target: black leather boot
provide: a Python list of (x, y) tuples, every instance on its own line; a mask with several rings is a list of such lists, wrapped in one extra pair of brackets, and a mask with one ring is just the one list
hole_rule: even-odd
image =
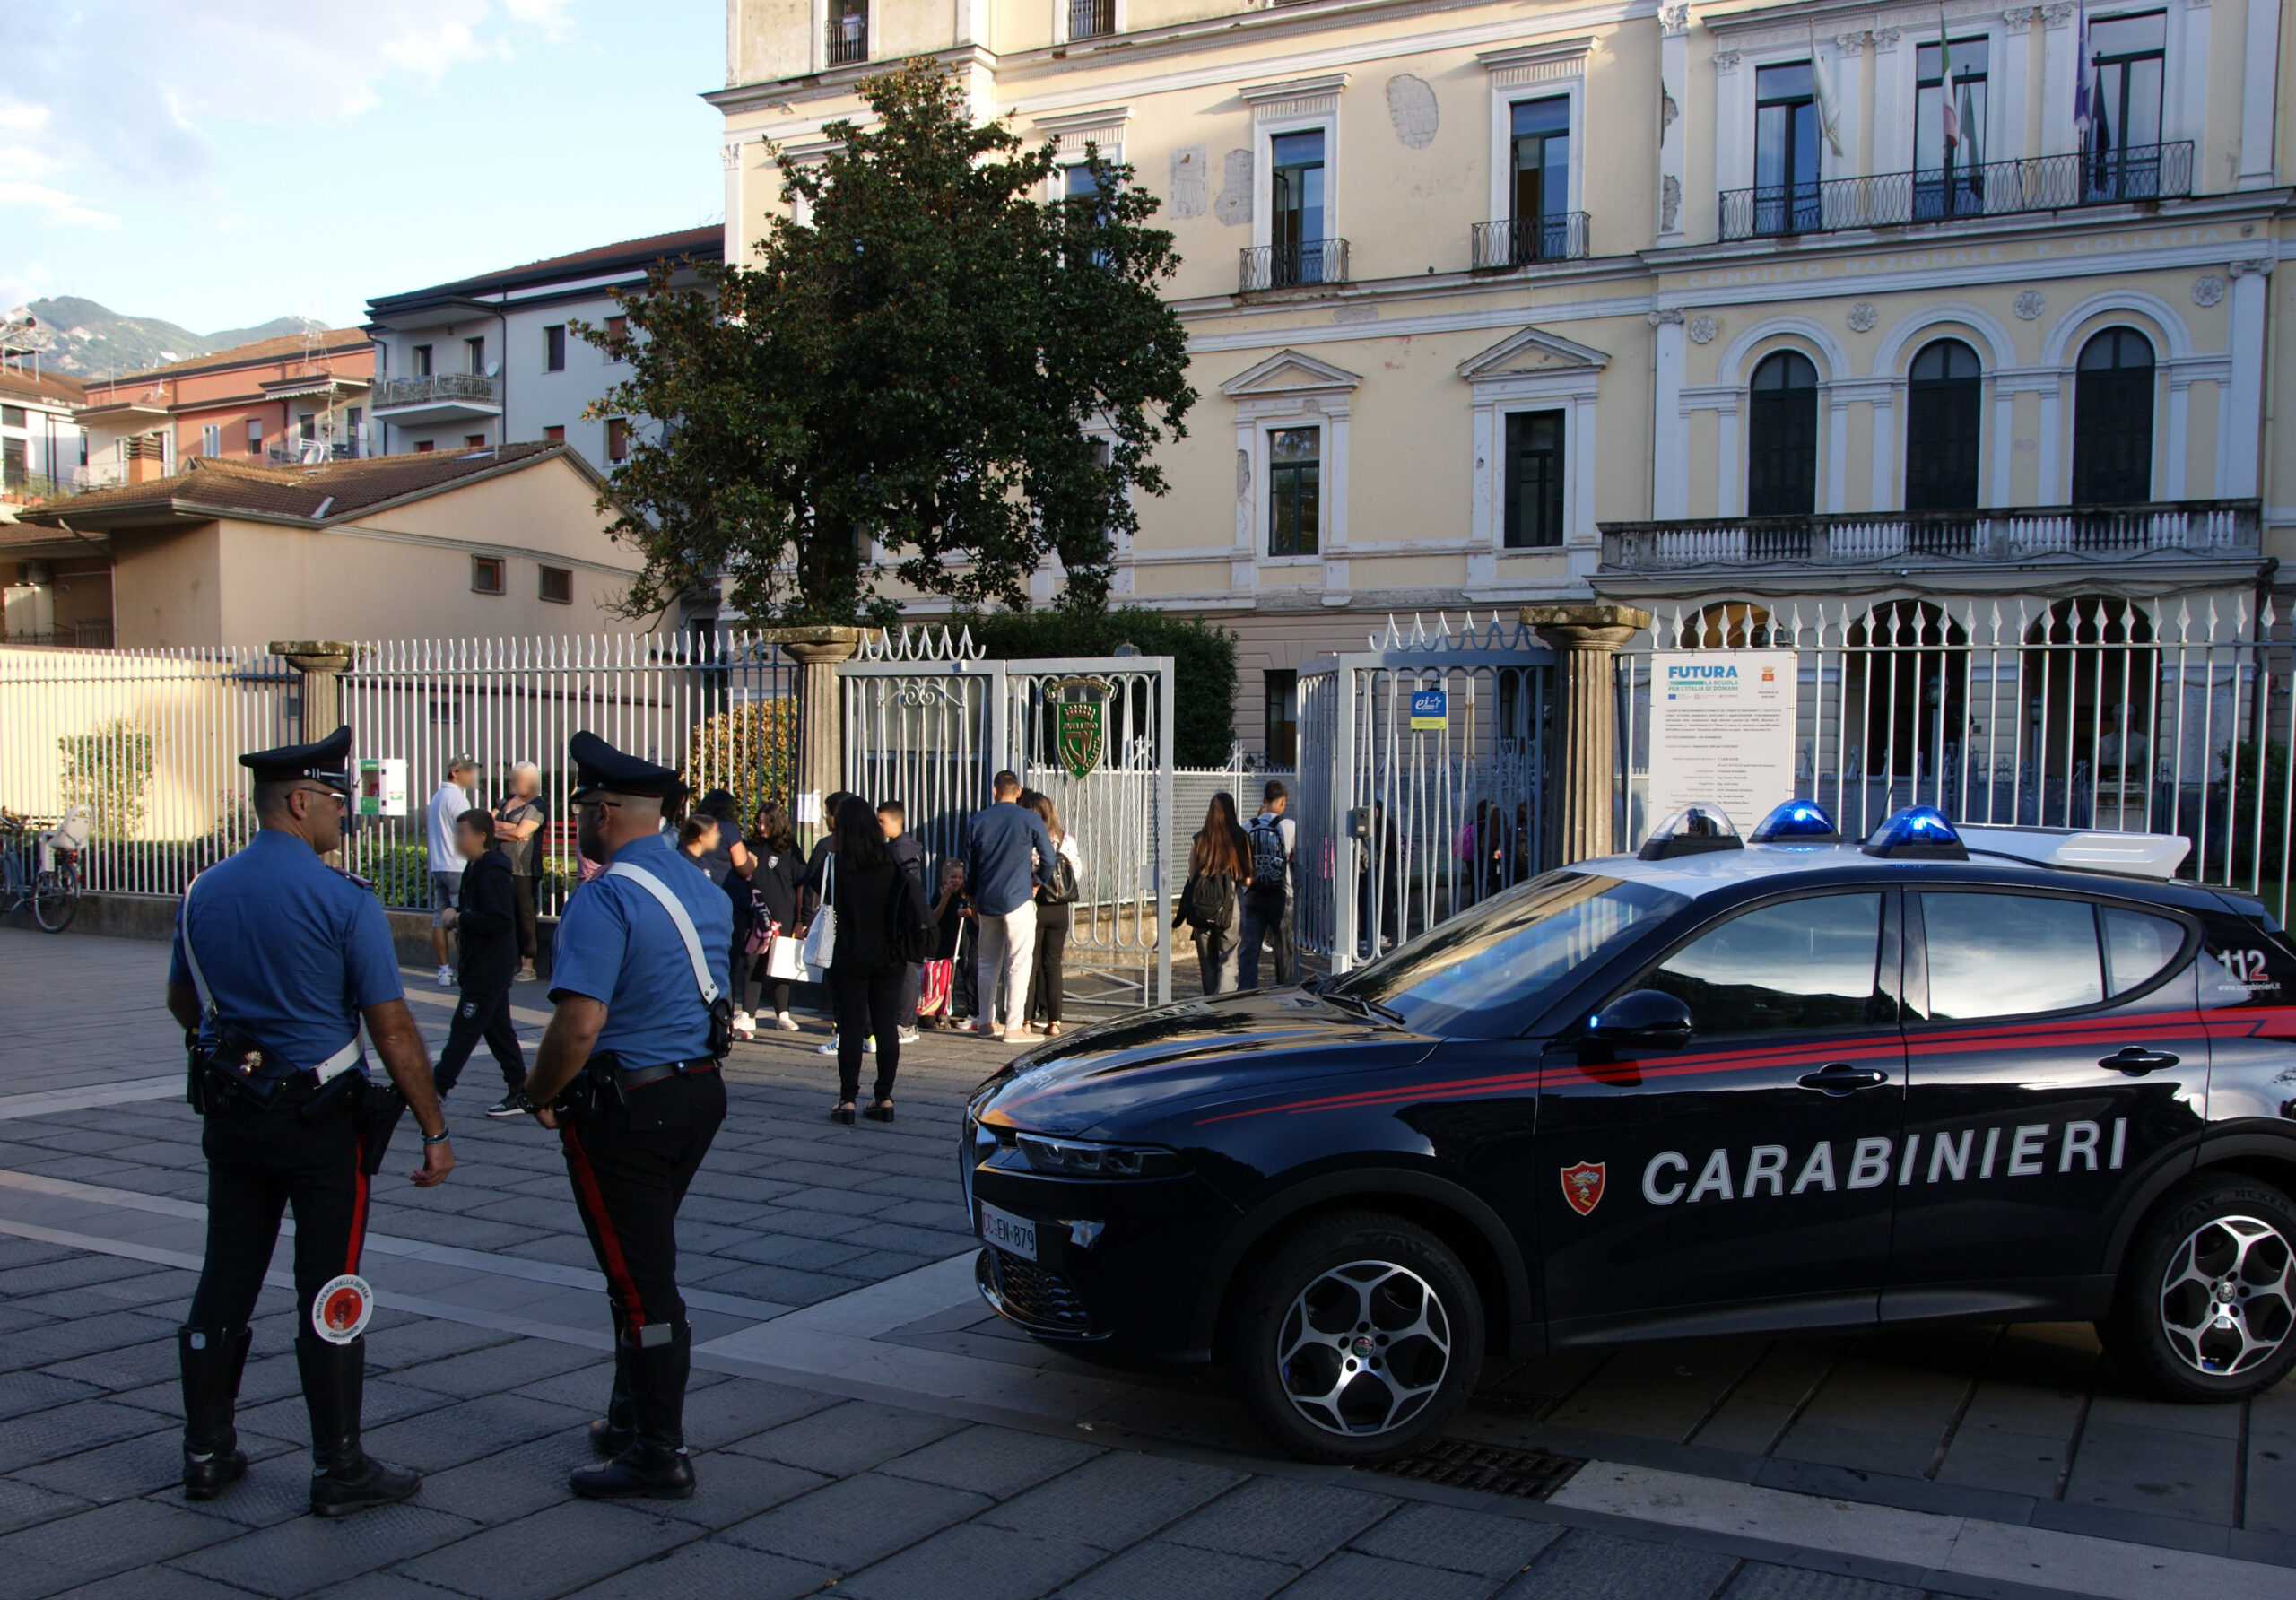
[(407, 1500), (417, 1492), (422, 1479), (416, 1473), (381, 1463), (366, 1455), (361, 1445), (361, 1419), (363, 1381), (363, 1338), (340, 1346), (306, 1335), (297, 1340), (297, 1357), (312, 1431), (314, 1469), (309, 1494), (313, 1513), (330, 1517)]
[(233, 1422), (237, 1394), (251, 1341), (251, 1329), (201, 1328), (186, 1326), (178, 1329), (178, 1356), (185, 1420), (183, 1482), (187, 1500), (213, 1500), (225, 1486), (244, 1477), (248, 1462), (238, 1447)]
[(669, 1340), (651, 1346), (623, 1344), (621, 1365), (626, 1372), (636, 1438), (609, 1461), (573, 1470), (568, 1482), (574, 1494), (586, 1498), (688, 1499), (694, 1493), (695, 1477), (683, 1439), (683, 1407), (690, 1368), (691, 1336), (690, 1326), (681, 1325)]
[(612, 1458), (629, 1448), (636, 1439), (624, 1342), (618, 1336), (614, 1349), (614, 1371), (606, 1415), (603, 1420), (593, 1420), (588, 1425), (588, 1437), (592, 1452), (600, 1458)]

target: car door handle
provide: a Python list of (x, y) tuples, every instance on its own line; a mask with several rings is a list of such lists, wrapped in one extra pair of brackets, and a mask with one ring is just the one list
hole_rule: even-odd
[(2179, 1065), (2180, 1057), (2173, 1053), (2151, 1050), (2138, 1045), (2130, 1045), (2113, 1055), (2100, 1059), (2099, 1065), (2134, 1076), (2157, 1070), (2171, 1068)]
[(1882, 1086), (1891, 1081), (1891, 1074), (1880, 1069), (1854, 1067), (1846, 1063), (1834, 1063), (1798, 1078), (1799, 1085), (1833, 1096), (1846, 1095), (1862, 1089)]

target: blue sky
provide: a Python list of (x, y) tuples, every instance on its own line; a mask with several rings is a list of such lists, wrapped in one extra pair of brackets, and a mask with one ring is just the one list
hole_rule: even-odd
[(300, 312), (341, 326), (357, 324), (370, 298), (620, 239), (718, 222), (724, 206), (718, 114), (696, 97), (724, 82), (724, 0), (384, 0), (379, 4), (275, 4), (271, 0), (8, 0), (8, 70), (0, 79), (0, 311), (42, 294), (83, 294), (125, 314), (164, 317), (201, 334)]

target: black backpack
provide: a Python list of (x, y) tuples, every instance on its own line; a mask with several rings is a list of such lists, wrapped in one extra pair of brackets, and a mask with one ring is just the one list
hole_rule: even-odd
[(1264, 893), (1283, 894), (1287, 888), (1288, 863), (1279, 820), (1262, 821), (1256, 819), (1248, 830), (1252, 851), (1252, 890)]
[(888, 942), (896, 958), (903, 963), (917, 963), (935, 959), (939, 931), (915, 879), (908, 871), (896, 869), (894, 888), (887, 904)]
[(1232, 881), (1222, 874), (1201, 874), (1187, 880), (1182, 910), (1182, 918), (1190, 928), (1205, 932), (1223, 932), (1231, 926), (1235, 921), (1236, 903)]

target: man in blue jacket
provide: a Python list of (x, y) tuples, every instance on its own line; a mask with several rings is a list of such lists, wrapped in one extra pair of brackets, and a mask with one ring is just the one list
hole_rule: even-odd
[[(974, 814), (968, 830), (966, 851), (967, 883), (978, 919), (978, 978), (981, 1007), (994, 1038), (1002, 1040), (1027, 1038), (1025, 1010), (1035, 942), (1037, 883), (1052, 883), (1057, 850), (1037, 813), (1016, 804), (1022, 787), (1016, 773), (1003, 770), (994, 778), (995, 802)], [(1001, 1027), (996, 1000), (1000, 976), (1005, 997)]]

